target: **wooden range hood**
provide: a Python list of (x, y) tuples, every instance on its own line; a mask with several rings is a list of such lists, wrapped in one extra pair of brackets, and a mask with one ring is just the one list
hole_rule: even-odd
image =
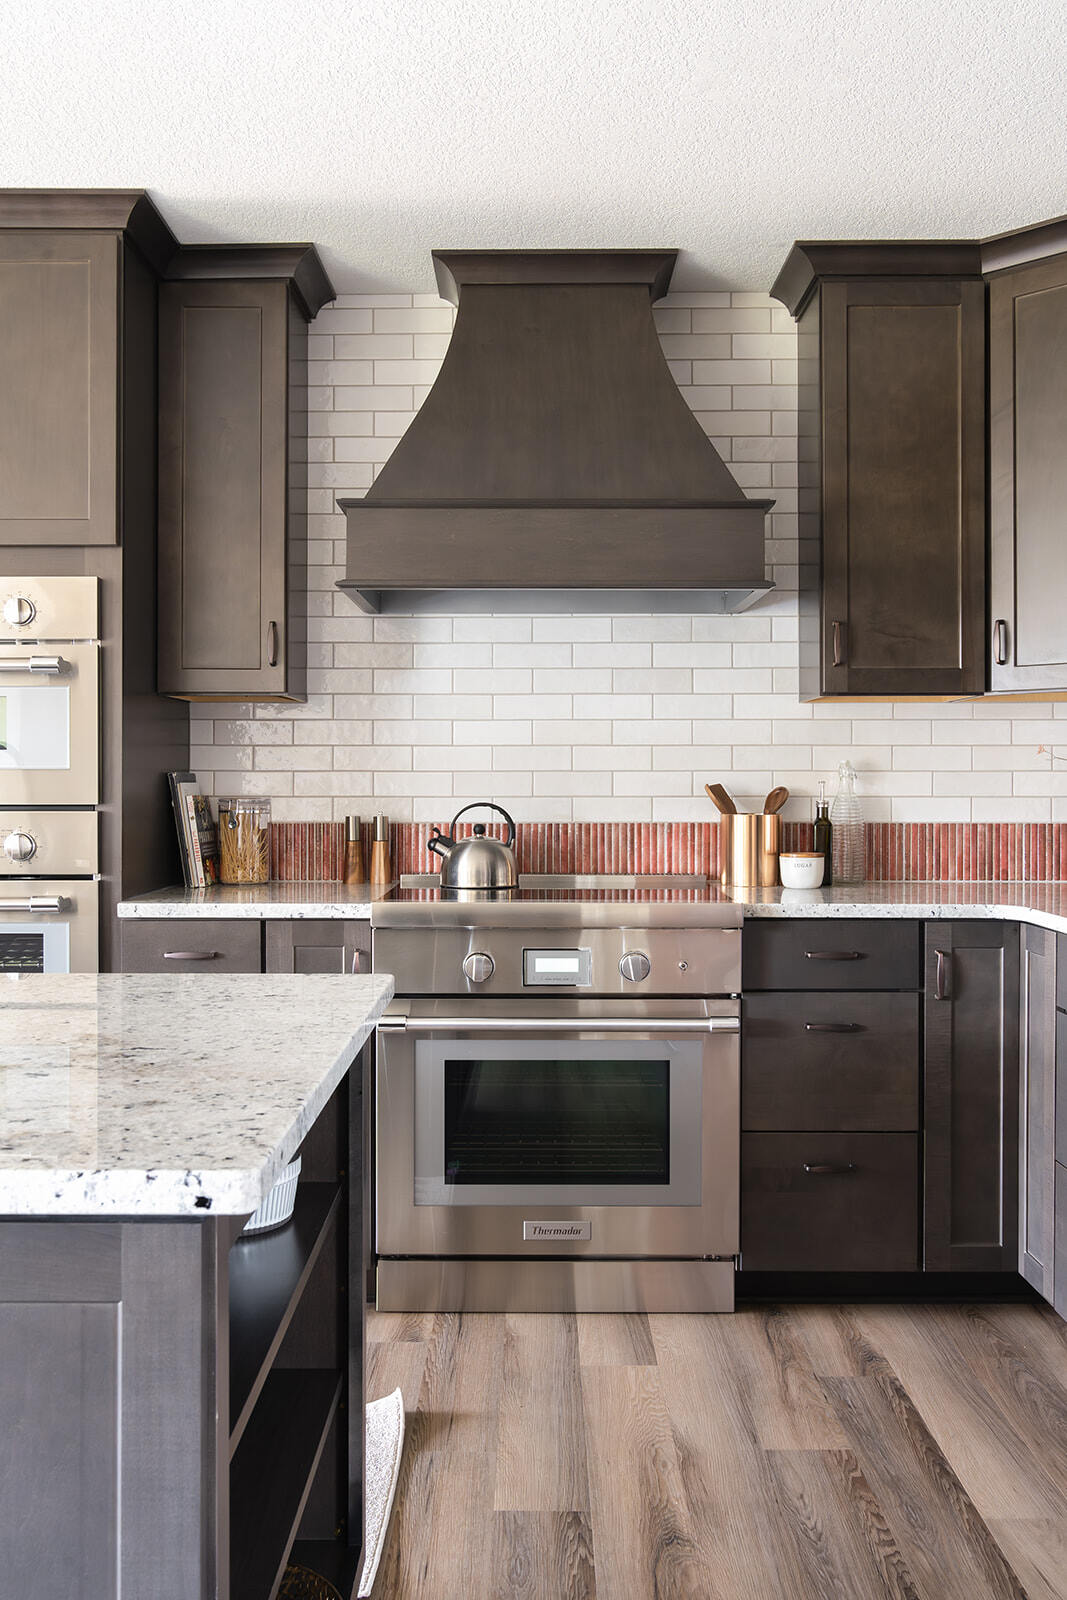
[(614, 610), (737, 611), (773, 587), (764, 576), (764, 518), (774, 501), (747, 499), (679, 393), (661, 350), (650, 307), (667, 292), (677, 251), (434, 251), (439, 292), (458, 307), (455, 329), (437, 381), (365, 498), (340, 500), (348, 526), (346, 577), (338, 584), (363, 611)]

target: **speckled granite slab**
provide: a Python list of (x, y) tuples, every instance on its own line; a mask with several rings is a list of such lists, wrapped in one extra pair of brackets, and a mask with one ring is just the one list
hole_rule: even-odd
[(336, 882), (271, 882), (265, 885), (221, 886), (204, 889), (166, 888), (118, 904), (117, 913), (120, 918), (183, 918), (187, 917), (269, 919), (369, 919), (373, 902), (385, 897), (392, 886), (364, 884), (348, 887)]
[(161, 975), (0, 976), (0, 1216), (247, 1215), (257, 1208), (354, 1060), (393, 994), (389, 976)]
[(1067, 883), (887, 883), (881, 882), (816, 890), (736, 889), (722, 892), (744, 907), (745, 918), (791, 917), (854, 918), (983, 919), (1025, 922), (1067, 933)]

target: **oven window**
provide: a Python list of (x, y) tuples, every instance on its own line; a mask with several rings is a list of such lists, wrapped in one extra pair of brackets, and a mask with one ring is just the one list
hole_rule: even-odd
[(45, 932), (0, 932), (0, 972), (15, 973), (41, 973), (45, 972)]
[(0, 769), (24, 771), (70, 770), (70, 687), (53, 683), (43, 687), (0, 688)]
[(448, 1059), (444, 1059), (444, 1180), (450, 1184), (625, 1185), (670, 1183), (670, 1062), (666, 1059), (558, 1059), (536, 1060)]

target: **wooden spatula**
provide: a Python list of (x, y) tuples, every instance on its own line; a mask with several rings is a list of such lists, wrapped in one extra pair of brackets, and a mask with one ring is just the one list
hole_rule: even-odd
[(765, 814), (776, 814), (784, 805), (789, 797), (789, 789), (785, 786), (777, 786), (768, 793), (763, 808)]
[(736, 814), (736, 805), (722, 784), (709, 784), (705, 783), (706, 792), (716, 806), (722, 815)]

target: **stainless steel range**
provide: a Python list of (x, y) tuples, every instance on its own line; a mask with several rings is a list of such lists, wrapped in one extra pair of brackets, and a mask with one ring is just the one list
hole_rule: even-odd
[(396, 999), (381, 1024), (377, 1060), (377, 1296), (380, 1309), (495, 1311), (727, 1311), (733, 1308), (734, 1259), (738, 1251), (740, 910), (707, 889), (541, 889), (527, 881), (508, 898), (454, 899), (439, 891), (404, 890), (372, 909), (374, 967), (396, 978)]

